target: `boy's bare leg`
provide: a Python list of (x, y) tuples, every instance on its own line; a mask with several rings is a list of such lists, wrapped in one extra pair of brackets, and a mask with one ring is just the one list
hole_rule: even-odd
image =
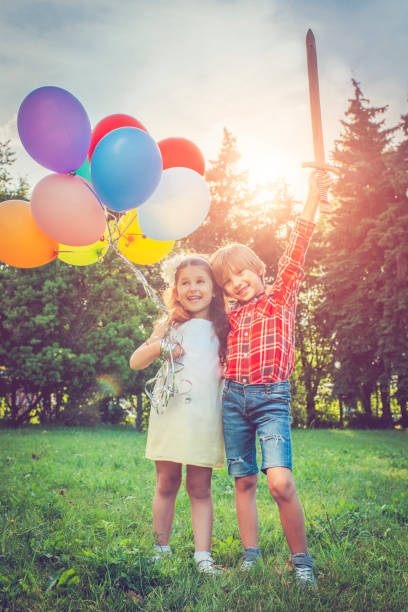
[(290, 469), (282, 467), (267, 468), (267, 477), (269, 490), (278, 505), (282, 527), (289, 546), (291, 554), (303, 553), (307, 553), (307, 545), (304, 516), (296, 491), (292, 473)]
[(211, 492), (211, 483), (212, 469), (205, 467), (187, 465), (186, 472), (186, 488), (190, 499), (192, 524), (194, 536), (195, 548), (196, 551), (210, 551), (211, 547), (213, 516), (213, 508)]
[(259, 546), (258, 537), (258, 519), (256, 499), (256, 494), (258, 474), (254, 474), (249, 476), (235, 478), (236, 509), (238, 522), (242, 544), (245, 549), (251, 547), (256, 548)]
[(163, 546), (168, 545), (174, 514), (176, 497), (181, 483), (182, 473), (182, 466), (178, 463), (167, 461), (156, 461), (156, 488), (153, 503), (153, 528), (156, 535), (158, 545)]

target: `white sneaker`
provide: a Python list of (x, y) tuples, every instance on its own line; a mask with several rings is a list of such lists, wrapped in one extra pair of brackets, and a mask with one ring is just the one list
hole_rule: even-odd
[(316, 588), (316, 583), (313, 570), (314, 565), (309, 553), (300, 553), (292, 555), (292, 560), (294, 567), (294, 575), (299, 585), (304, 587), (307, 586), (312, 588)]
[(246, 572), (252, 570), (261, 558), (260, 551), (259, 549), (255, 549), (249, 548), (251, 549), (244, 549), (242, 555), (242, 560), (240, 570)]
[(206, 558), (196, 562), (197, 568), (198, 571), (202, 573), (211, 574), (215, 575), (216, 574), (221, 574), (223, 571), (223, 569), (215, 565), (214, 561), (211, 557), (207, 557), (209, 558)]
[(155, 553), (151, 558), (152, 563), (157, 563), (169, 557), (173, 554), (169, 546), (165, 548), (159, 546), (155, 546)]
[(297, 567), (295, 566), (294, 570), (296, 579), (301, 586), (307, 586), (312, 588), (316, 588), (316, 583), (314, 575), (313, 568), (306, 566)]

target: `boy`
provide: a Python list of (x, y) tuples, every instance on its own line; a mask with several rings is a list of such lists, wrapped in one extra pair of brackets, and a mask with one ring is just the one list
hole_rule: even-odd
[(307, 550), (304, 516), (296, 491), (292, 474), (289, 401), (290, 397), (289, 376), (293, 368), (294, 356), (294, 319), (297, 295), (303, 274), (302, 266), (307, 248), (315, 225), (314, 220), (319, 201), (319, 190), (329, 186), (329, 178), (326, 172), (314, 172), (309, 179), (309, 193), (303, 210), (295, 225), (284, 254), (280, 259), (277, 278), (271, 287), (264, 287), (265, 264), (245, 245), (235, 244), (218, 249), (211, 258), (215, 277), (227, 296), (234, 299), (235, 303), (229, 315), (231, 330), (228, 337), (228, 351), (223, 398), (223, 426), (229, 474), (235, 477), (236, 509), (243, 550), (242, 569), (250, 569), (261, 556), (258, 539), (258, 522), (256, 500), (258, 469), (256, 461), (255, 433), (259, 436), (262, 453), (262, 471), (266, 474), (270, 493), (278, 505), (282, 527), (290, 549), (296, 577), (302, 584), (314, 586), (313, 562)]

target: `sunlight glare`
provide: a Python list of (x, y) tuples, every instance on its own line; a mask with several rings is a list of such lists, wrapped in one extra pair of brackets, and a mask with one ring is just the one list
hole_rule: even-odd
[(296, 159), (292, 159), (285, 155), (277, 156), (264, 156), (258, 153), (249, 153), (242, 152), (242, 157), (239, 163), (240, 169), (249, 171), (248, 180), (249, 186), (253, 188), (260, 185), (267, 187), (279, 181), (284, 180), (288, 185), (289, 191), (298, 199), (304, 199), (307, 193), (308, 179), (308, 171), (302, 168)]

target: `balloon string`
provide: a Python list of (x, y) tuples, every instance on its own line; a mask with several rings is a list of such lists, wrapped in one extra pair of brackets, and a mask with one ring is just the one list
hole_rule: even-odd
[[(107, 209), (102, 202), (97, 193), (83, 178), (78, 175), (77, 175), (88, 189), (91, 191), (96, 198), (100, 205), (105, 215), (105, 217), (107, 221), (107, 223), (106, 223), (109, 235), (109, 242), (113, 247), (113, 239), (110, 226), (109, 223), (108, 217), (109, 213), (108, 213)], [(116, 222), (116, 217), (115, 220)]]
[(105, 207), (101, 201), (95, 190), (88, 184), (88, 182), (83, 179), (80, 175), (76, 174), (76, 172), (72, 172), (74, 173), (70, 173), (70, 174), (78, 176), (85, 186), (91, 191), (98, 201), (103, 211), (106, 213), (106, 211)]
[[(76, 171), (69, 174), (77, 175), (88, 189), (94, 194), (104, 212), (107, 219), (107, 224), (109, 235), (109, 245), (114, 248), (115, 252), (123, 259), (132, 270), (136, 277), (142, 284), (146, 294), (154, 303), (158, 308), (168, 314), (168, 310), (164, 304), (160, 299), (154, 289), (151, 287), (141, 271), (120, 252), (113, 240), (108, 218), (109, 213), (101, 201), (98, 195), (92, 187), (80, 176), (76, 174)], [(123, 231), (115, 242), (121, 237), (126, 230), (133, 222), (137, 215), (135, 212), (135, 215)], [(116, 218), (112, 215), (114, 218), (117, 230), (119, 230)]]
[(118, 239), (119, 239), (125, 234), (127, 230), (132, 224), (137, 217), (137, 213), (135, 213), (135, 214), (123, 230), (123, 231), (119, 233)]
[[(163, 339), (163, 345), (167, 349), (168, 357), (163, 360), (163, 364), (159, 371), (154, 378), (148, 381), (145, 386), (145, 391), (151, 402), (152, 406), (158, 413), (163, 412), (166, 408), (170, 399), (179, 393), (183, 393), (178, 387), (176, 383), (176, 373), (180, 372), (184, 366), (176, 362), (173, 357), (172, 344), (169, 328)], [(137, 213), (132, 217), (124, 229), (120, 232), (117, 218), (104, 206), (94, 189), (85, 181), (79, 177), (87, 188), (91, 191), (98, 201), (105, 215), (109, 238), (109, 246), (113, 248), (118, 256), (129, 266), (139, 282), (141, 282), (147, 297), (168, 317), (169, 313), (167, 308), (155, 291), (150, 285), (143, 274), (118, 248), (118, 242), (137, 217)], [(118, 235), (114, 241), (110, 225), (109, 216), (112, 216)], [(135, 232), (130, 235), (146, 237), (143, 233), (137, 233)], [(149, 386), (154, 384), (154, 390), (150, 391)], [(192, 386), (190, 381), (185, 380), (185, 382)], [(176, 364), (181, 366), (177, 371)], [(71, 251), (60, 251), (63, 252), (73, 252)]]
[[(101, 207), (104, 212), (106, 217), (108, 216), (107, 210), (94, 189), (79, 175), (75, 171), (71, 171), (69, 175), (78, 176), (86, 187), (91, 191), (98, 201)], [(117, 232), (118, 230), (118, 236), (116, 240), (117, 241), (126, 233), (127, 229), (131, 226), (133, 222), (137, 217), (136, 211), (135, 214), (123, 230), (121, 232), (119, 229), (116, 218), (112, 215), (115, 221)], [(113, 243), (112, 235), (110, 229), (109, 223), (107, 223), (108, 231), (109, 233), (110, 243)], [(143, 236), (145, 234), (140, 234)]]
[(160, 299), (157, 294), (155, 290), (151, 287), (141, 271), (120, 252), (116, 244), (111, 244), (118, 256), (122, 258), (132, 270), (132, 271), (136, 277), (142, 284), (146, 294), (160, 310), (168, 314), (168, 311), (165, 305)]

